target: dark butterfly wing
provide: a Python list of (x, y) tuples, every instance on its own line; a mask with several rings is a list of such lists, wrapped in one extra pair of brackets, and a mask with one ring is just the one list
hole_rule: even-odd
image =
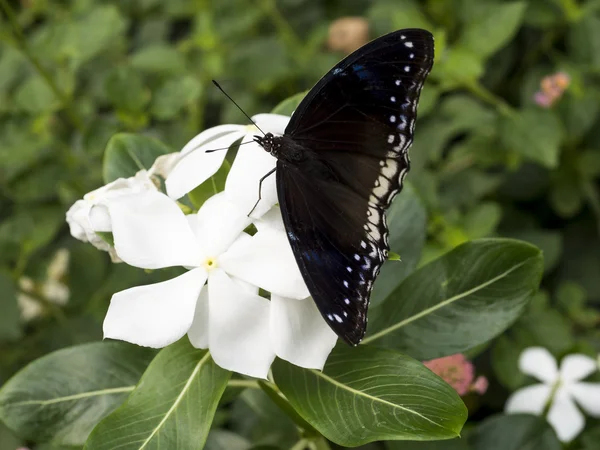
[(417, 103), (421, 88), (433, 64), (433, 36), (425, 30), (411, 29), (397, 31), (375, 40), (348, 56), (319, 81), (300, 104), (287, 127), (283, 142), (290, 139), (305, 150), (307, 157), (301, 164), (292, 164), (280, 159), (277, 168), (277, 189), (284, 222), (293, 251), (309, 290), (317, 306), (334, 331), (348, 343), (356, 345), (363, 338), (366, 328), (368, 302), (373, 283), (388, 253), (388, 243), (385, 210), (401, 188), (404, 176), (409, 168), (408, 149), (412, 142)]

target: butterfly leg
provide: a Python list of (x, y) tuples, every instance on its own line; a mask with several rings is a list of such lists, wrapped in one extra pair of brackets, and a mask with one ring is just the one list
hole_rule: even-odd
[(263, 176), (259, 181), (259, 188), (258, 199), (255, 204), (251, 210), (247, 215), (249, 217), (255, 209), (262, 198), (261, 194), (262, 186), (263, 181), (268, 177), (275, 172), (276, 168), (273, 168), (273, 169)]

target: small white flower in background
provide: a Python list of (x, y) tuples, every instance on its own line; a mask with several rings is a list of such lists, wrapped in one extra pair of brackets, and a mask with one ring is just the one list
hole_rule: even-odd
[(547, 408), (547, 419), (556, 432), (559, 439), (563, 442), (570, 442), (584, 429), (585, 419), (579, 408), (594, 417), (600, 417), (600, 383), (594, 383), (581, 381), (599, 369), (597, 363), (593, 358), (580, 354), (572, 354), (563, 358), (559, 370), (556, 360), (545, 348), (537, 347), (530, 347), (523, 351), (519, 360), (519, 367), (522, 372), (541, 381), (542, 383), (525, 387), (513, 393), (509, 398), (505, 406), (505, 412), (510, 413), (528, 413), (541, 416)]
[[(155, 190), (113, 199), (107, 204), (117, 254), (129, 265), (149, 269), (182, 266), (189, 270), (183, 275), (165, 282), (128, 289), (113, 296), (104, 324), (105, 337), (123, 340), (144, 346), (161, 347), (171, 344), (187, 334), (194, 347), (209, 349), (215, 362), (223, 368), (264, 379), (276, 355), (302, 367), (322, 368), (337, 338), (322, 319), (305, 286), (283, 229), (280, 214), (271, 212), (255, 223), (258, 232), (252, 237), (242, 231), (251, 223), (246, 213), (229, 201), (223, 192), (206, 201), (198, 213), (185, 216), (175, 201)], [(270, 301), (258, 295), (258, 287), (272, 293)]]
[(114, 263), (120, 261), (110, 244), (100, 237), (96, 232), (112, 232), (112, 227), (106, 205), (111, 200), (122, 196), (145, 191), (158, 191), (147, 171), (141, 170), (134, 177), (126, 178), (120, 178), (106, 185), (87, 194), (80, 200), (76, 201), (66, 213), (66, 220), (69, 225), (72, 236), (84, 242), (89, 242), (98, 249), (109, 252)]
[(38, 283), (28, 277), (20, 277), (19, 282), (20, 292), (17, 299), (23, 320), (28, 321), (40, 316), (44, 311), (43, 306), (35, 296), (41, 296), (48, 301), (57, 305), (62, 306), (66, 304), (70, 295), (70, 290), (63, 280), (68, 270), (68, 266), (70, 255), (68, 249), (59, 249), (55, 254), (48, 266), (45, 279)]
[[(226, 196), (246, 213), (250, 212), (258, 199), (259, 187), (259, 180), (275, 167), (276, 159), (253, 141), (253, 137), (262, 133), (253, 125), (221, 125), (206, 130), (196, 136), (182, 149), (180, 158), (166, 180), (167, 194), (174, 199), (179, 199), (216, 173), (222, 164), (227, 153), (225, 150), (206, 153), (207, 150), (227, 148), (237, 140), (242, 139), (237, 155), (227, 178), (225, 189)], [(282, 135), (291, 117), (275, 114), (259, 114), (252, 117), (253, 121), (266, 133), (270, 132), (276, 135)], [(252, 218), (258, 218), (272, 207), (277, 201), (274, 173), (263, 181), (261, 192), (261, 200), (252, 214)]]

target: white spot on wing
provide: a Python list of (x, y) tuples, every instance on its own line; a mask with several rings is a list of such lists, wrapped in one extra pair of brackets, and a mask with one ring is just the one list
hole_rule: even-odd
[(333, 315), (335, 319), (338, 323), (342, 323), (343, 321), (343, 320), (339, 315), (335, 314)]
[(413, 43), (409, 41), (406, 41), (404, 45), (408, 48), (413, 48)]

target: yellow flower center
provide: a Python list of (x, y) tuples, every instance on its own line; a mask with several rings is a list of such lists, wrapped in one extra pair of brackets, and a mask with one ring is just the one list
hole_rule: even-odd
[(217, 268), (217, 263), (215, 258), (210, 257), (206, 259), (204, 263), (206, 269), (210, 271), (210, 270), (215, 268), (216, 266)]

